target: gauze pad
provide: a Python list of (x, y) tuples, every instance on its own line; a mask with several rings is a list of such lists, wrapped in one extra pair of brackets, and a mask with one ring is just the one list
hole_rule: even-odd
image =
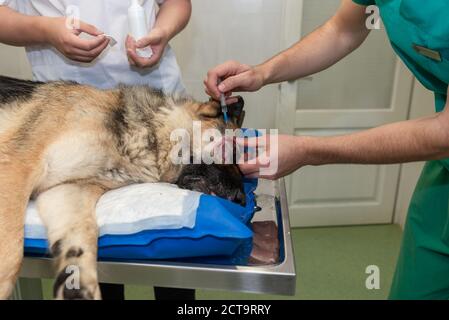
[(110, 40), (109, 45), (112, 47), (116, 45), (117, 43), (117, 42), (114, 37), (110, 36), (112, 35), (104, 34), (104, 36)]

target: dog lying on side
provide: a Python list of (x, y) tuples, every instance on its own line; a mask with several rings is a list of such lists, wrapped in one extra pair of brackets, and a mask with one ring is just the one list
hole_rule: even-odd
[[(97, 228), (94, 211), (98, 198), (107, 191), (135, 183), (160, 182), (177, 183), (181, 187), (214, 194), (240, 203), (244, 202), (241, 176), (236, 166), (228, 165), (174, 165), (170, 158), (170, 151), (175, 142), (170, 142), (170, 135), (173, 130), (182, 128), (191, 134), (193, 121), (201, 121), (203, 131), (212, 128), (222, 131), (227, 128), (235, 128), (237, 119), (228, 125), (224, 123), (219, 105), (214, 102), (200, 103), (190, 99), (167, 96), (158, 91), (142, 86), (131, 87), (123, 86), (113, 90), (99, 90), (92, 87), (70, 82), (60, 82), (44, 83), (14, 79), (0, 76), (0, 298), (7, 299), (13, 288), (23, 259), (24, 214), (30, 197), (35, 197), (41, 217), (47, 227), (49, 243), (57, 272), (54, 290), (56, 299), (101, 299), (97, 278)], [(80, 269), (80, 290), (68, 290), (65, 286), (67, 265), (77, 265)]]

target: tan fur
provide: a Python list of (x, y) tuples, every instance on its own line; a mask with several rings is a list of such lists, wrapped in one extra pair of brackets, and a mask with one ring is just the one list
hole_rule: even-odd
[[(123, 87), (113, 90), (103, 91), (87, 86), (62, 82), (31, 86), (30, 93), (0, 104), (0, 298), (7, 298), (11, 292), (19, 271), (23, 253), (24, 212), (30, 196), (37, 197), (39, 211), (48, 229), (48, 236), (56, 261), (56, 269), (60, 276), (67, 264), (77, 264), (82, 270), (81, 280), (83, 287), (79, 298), (100, 298), (95, 267), (97, 234), (94, 209), (98, 199), (105, 191), (134, 183), (164, 181), (174, 182), (180, 170), (179, 166), (173, 165), (169, 158), (171, 148), (170, 133), (175, 129), (183, 128), (191, 132), (193, 120), (202, 121), (204, 129), (215, 128), (223, 130), (225, 126), (219, 115), (219, 106), (215, 103), (199, 103), (189, 99), (178, 99), (166, 96), (143, 87)], [(55, 287), (56, 298), (67, 298), (64, 287)], [(83, 254), (77, 257), (72, 254), (82, 248)]]

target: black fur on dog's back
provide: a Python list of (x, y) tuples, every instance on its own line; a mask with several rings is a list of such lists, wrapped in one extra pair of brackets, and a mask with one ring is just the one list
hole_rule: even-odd
[(18, 100), (24, 100), (29, 99), (38, 87), (44, 84), (43, 82), (34, 81), (17, 79), (4, 76), (0, 76), (0, 105), (9, 103)]

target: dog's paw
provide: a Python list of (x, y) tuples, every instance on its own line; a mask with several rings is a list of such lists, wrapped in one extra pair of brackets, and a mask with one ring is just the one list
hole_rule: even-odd
[(58, 275), (54, 284), (54, 292), (53, 292), (55, 300), (100, 300), (101, 296), (100, 289), (96, 279), (85, 279), (86, 277), (81, 278), (75, 273), (68, 271), (68, 268), (64, 268)]

